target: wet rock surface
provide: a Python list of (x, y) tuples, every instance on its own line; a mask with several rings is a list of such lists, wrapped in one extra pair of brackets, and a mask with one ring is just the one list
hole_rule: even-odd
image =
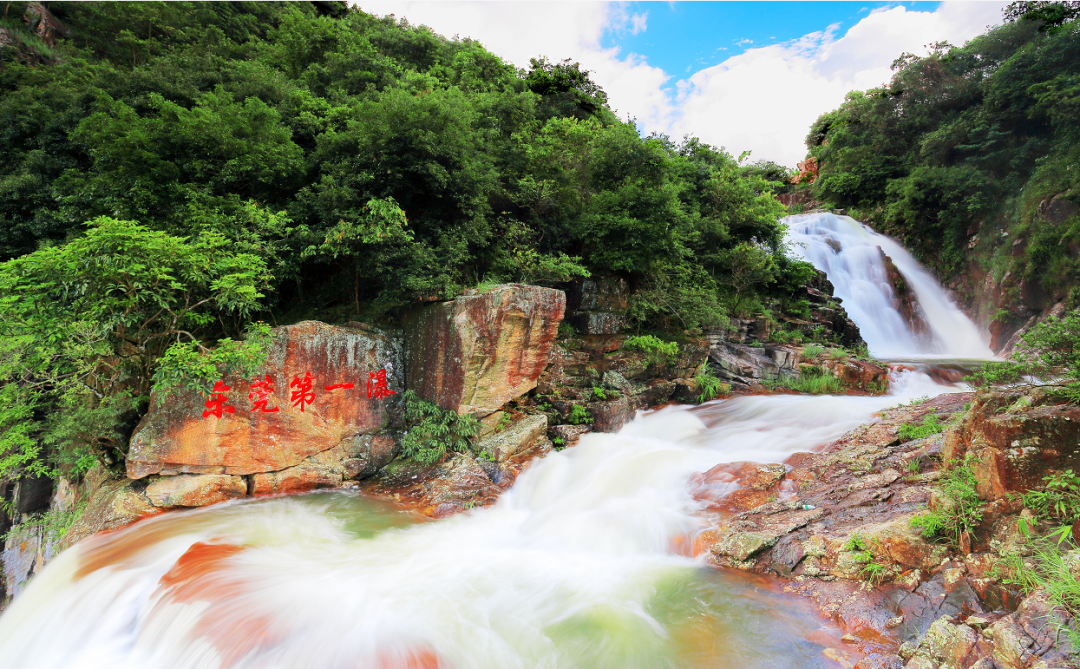
[(194, 507), (207, 505), (244, 497), (247, 492), (247, 483), (240, 476), (218, 475), (199, 475), (181, 474), (183, 475), (161, 477), (149, 483), (145, 491), (146, 496), (155, 507)]
[[(504, 432), (485, 439), (477, 453), (455, 453), (435, 465), (424, 465), (412, 459), (397, 460), (360, 484), (363, 492), (392, 499), (433, 518), (440, 518), (494, 502), (535, 459), (550, 452), (553, 446), (546, 436), (546, 416), (522, 416)], [(501, 448), (511, 442), (514, 447), (504, 452)]]
[[(1022, 551), (1026, 540), (1016, 525), (1022, 504), (990, 495), (974, 538), (955, 546), (926, 539), (909, 523), (938, 501), (935, 485), (945, 456), (962, 454), (975, 435), (998, 435), (1002, 420), (1016, 430), (1035, 431), (1044, 444), (1053, 426), (1071, 430), (1071, 408), (1038, 406), (1039, 393), (1023, 408), (1027, 421), (1002, 414), (1022, 393), (955, 393), (883, 412), (881, 422), (861, 426), (816, 453), (796, 453), (782, 464), (735, 463), (716, 467), (692, 480), (692, 491), (725, 520), (704, 535), (710, 561), (719, 566), (787, 578), (784, 590), (812, 599), (821, 610), (852, 632), (845, 640), (859, 656), (857, 667), (1019, 669), (1080, 666), (1060, 626), (1073, 623), (1066, 610), (1052, 607), (1042, 591), (1025, 596), (1015, 586), (1001, 581), (1002, 551)], [(901, 424), (918, 422), (931, 415), (958, 423), (944, 433), (905, 442), (896, 434)], [(1059, 444), (1055, 453), (1069, 450)]]
[[(154, 397), (151, 408), (133, 434), (127, 458), (128, 477), (138, 479), (154, 474), (222, 474), (239, 476), (280, 470), (297, 465), (311, 455), (330, 449), (343, 440), (382, 430), (389, 425), (402, 389), (400, 348), (388, 334), (365, 326), (341, 327), (310, 321), (276, 329), (266, 364), (255, 376), (255, 380), (269, 383), (258, 388), (266, 392), (261, 398), (251, 380), (231, 376), (223, 380), (228, 389), (219, 417), (206, 399), (191, 391), (181, 391), (170, 397)], [(367, 385), (370, 375), (384, 373), (393, 396), (369, 396)]]
[(423, 398), (444, 408), (481, 417), (493, 413), (507, 402), (533, 389), (547, 364), (566, 305), (566, 297), (562, 291), (535, 286), (508, 284), (479, 295), (466, 295), (451, 301), (421, 308), (406, 319), (405, 334), (408, 386)]
[(1011, 493), (1022, 492), (1041, 485), (1043, 478), (1054, 471), (1070, 469), (1080, 472), (1080, 406), (1060, 404), (1059, 400), (1044, 392), (1027, 393), (998, 391), (993, 392), (983, 391), (976, 396), (967, 419), (948, 435), (944, 450), (945, 459), (959, 459), (970, 455), (973, 470), (979, 480), (978, 491), (983, 500), (1001, 500)]

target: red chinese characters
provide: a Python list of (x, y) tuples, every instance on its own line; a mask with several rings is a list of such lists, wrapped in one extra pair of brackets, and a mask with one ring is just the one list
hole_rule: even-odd
[(324, 386), (324, 390), (331, 391), (341, 389), (354, 389), (354, 383), (341, 383), (337, 384)]
[(314, 378), (310, 372), (306, 372), (302, 380), (297, 374), (290, 383), (290, 388), (293, 388), (291, 395), (291, 402), (293, 407), (298, 407), (301, 412), (304, 412), (306, 405), (310, 404), (314, 401), (315, 395), (313, 388)]
[(278, 412), (280, 408), (276, 406), (271, 408), (267, 407), (269, 395), (274, 392), (273, 381), (269, 375), (266, 375), (264, 380), (255, 379), (251, 381), (250, 386), (249, 398), (253, 403), (253, 409), (261, 412), (268, 413)]
[[(273, 395), (275, 390), (273, 377), (266, 373), (263, 378), (254, 378), (249, 383), (249, 392), (248, 396), (252, 403), (252, 413), (276, 413), (282, 409), (278, 406), (270, 406), (271, 402), (276, 404)], [(304, 376), (295, 375), (289, 384), (291, 405), (304, 413), (308, 406), (313, 404), (316, 396), (315, 386), (316, 378), (309, 372), (305, 372)], [(232, 388), (220, 380), (215, 384), (211, 398), (205, 403), (206, 411), (201, 415), (205, 418), (211, 415), (221, 418), (224, 413), (235, 413), (234, 407), (227, 405), (228, 398), (226, 394)], [(383, 399), (398, 393), (389, 389), (386, 369), (369, 373), (366, 391), (368, 399)], [(351, 382), (343, 382), (322, 386), (328, 392), (356, 389), (356, 385)]]
[(206, 409), (202, 413), (203, 418), (213, 415), (218, 418), (222, 417), (223, 413), (235, 413), (234, 407), (225, 404), (227, 397), (225, 393), (231, 390), (231, 387), (224, 384), (220, 379), (215, 384), (209, 400), (205, 404)]
[(369, 378), (367, 384), (367, 398), (381, 399), (397, 393), (388, 388), (387, 373), (384, 368), (377, 373), (369, 373)]

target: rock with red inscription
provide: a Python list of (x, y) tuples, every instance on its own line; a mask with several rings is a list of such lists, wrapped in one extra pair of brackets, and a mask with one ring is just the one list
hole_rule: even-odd
[(382, 431), (389, 423), (399, 396), (402, 391), (399, 348), (391, 338), (380, 331), (360, 325), (341, 327), (308, 321), (276, 329), (265, 366), (253, 379), (230, 377), (222, 380), (218, 391), (209, 399), (188, 391), (152, 398), (151, 408), (132, 436), (127, 461), (128, 476), (137, 479), (159, 473), (168, 475), (183, 473), (245, 475), (276, 471), (296, 466), (311, 456), (329, 450), (345, 440)]
[(483, 294), (462, 296), (453, 301), (422, 307), (406, 319), (405, 335), (408, 386), (425, 399), (457, 412), (482, 417), (494, 412), (507, 402), (533, 389), (550, 356), (560, 322), (564, 315), (566, 299), (562, 290), (508, 283)]
[(247, 494), (247, 485), (243, 478), (236, 476), (211, 474), (207, 475), (182, 474), (173, 476), (164, 476), (152, 481), (145, 490), (145, 495), (153, 505), (160, 508), (179, 507), (193, 507), (204, 506), (242, 497)]

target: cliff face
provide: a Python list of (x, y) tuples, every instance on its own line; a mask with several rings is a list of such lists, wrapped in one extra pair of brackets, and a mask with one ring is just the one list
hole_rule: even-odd
[[(1080, 205), (1060, 194), (1040, 201), (1028, 226), (1019, 226), (1003, 220), (994, 225), (986, 224), (970, 228), (964, 269), (947, 284), (963, 307), (978, 324), (988, 329), (991, 335), (991, 349), (1002, 355), (1009, 354), (1018, 342), (1018, 336), (1051, 315), (1059, 316), (1069, 309), (1080, 306), (1080, 286), (1075, 268), (1080, 268), (1080, 239), (1076, 236), (1080, 220)], [(1046, 275), (1028, 268), (1042, 262), (1043, 250), (1032, 250), (1032, 243), (1037, 236), (1040, 248), (1046, 245), (1046, 238), (1053, 238), (1059, 256), (1054, 262), (1058, 272), (1070, 266), (1072, 280), (1048, 281)]]

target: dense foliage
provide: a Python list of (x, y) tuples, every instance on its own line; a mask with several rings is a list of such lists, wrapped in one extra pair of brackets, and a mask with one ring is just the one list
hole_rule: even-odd
[(979, 370), (966, 380), (978, 386), (985, 386), (997, 384), (1013, 384), (1036, 383), (1065, 400), (1080, 404), (1080, 313), (1074, 312), (1059, 319), (1052, 316), (1020, 335), (1020, 342), (1008, 361), (985, 363)]
[(692, 138), (641, 137), (633, 124), (614, 116), (603, 92), (576, 63), (536, 58), (527, 71), (514, 68), (469, 39), (446, 39), (392, 17), (380, 19), (340, 3), (9, 3), (0, 20), (0, 336), (4, 346), (0, 385), (7, 408), (1, 413), (0, 480), (30, 468), (116, 457), (153, 384), (205, 387), (217, 368), (256, 364), (258, 348), (236, 342), (259, 322), (391, 320), (416, 303), (452, 297), (482, 282), (521, 281), (553, 285), (590, 274), (617, 274), (629, 280), (634, 327), (662, 331), (721, 326), (728, 314), (805, 307), (794, 297), (810, 269), (783, 254), (775, 165), (749, 166)]
[[(1080, 283), (1080, 219), (1071, 203), (1080, 203), (1080, 64), (1080, 4), (1073, 2), (1031, 2), (1009, 5), (1004, 23), (958, 48), (943, 42), (931, 45), (927, 57), (903, 54), (892, 64), (895, 73), (888, 86), (849, 94), (840, 109), (822, 115), (812, 127), (806, 143), (820, 164), (820, 177), (814, 185), (816, 195), (833, 206), (850, 208), (878, 229), (897, 236), (944, 276), (954, 275), (974, 261), (1000, 281), (1008, 271), (1059, 297)], [(1046, 208), (1056, 195), (1062, 205), (1060, 218), (1046, 215)]]

